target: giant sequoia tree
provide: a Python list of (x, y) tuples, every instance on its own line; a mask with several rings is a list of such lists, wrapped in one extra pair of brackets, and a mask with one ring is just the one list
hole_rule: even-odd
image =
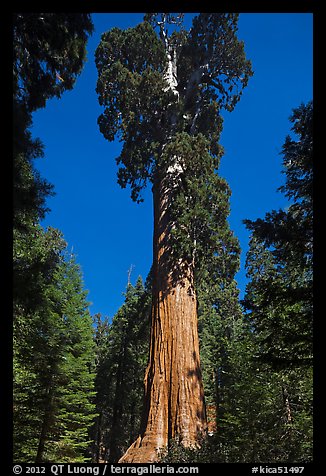
[[(219, 220), (227, 219), (226, 200), (218, 200), (218, 193), (228, 197), (229, 190), (225, 181), (216, 174), (222, 150), (218, 143), (222, 125), (220, 112), (223, 108), (232, 111), (252, 73), (250, 61), (246, 60), (243, 43), (236, 38), (238, 14), (203, 13), (194, 17), (191, 29), (187, 32), (182, 26), (183, 15), (163, 13), (146, 15), (142, 24), (124, 31), (115, 28), (104, 34), (96, 52), (96, 60), (99, 76), (97, 86), (99, 102), (105, 109), (98, 122), (102, 133), (111, 142), (116, 136), (124, 143), (117, 161), (121, 166), (117, 175), (121, 187), (131, 186), (132, 199), (141, 201), (141, 191), (148, 181), (152, 183), (154, 206), (153, 271), (152, 315), (149, 362), (145, 377), (145, 408), (140, 435), (120, 461), (127, 462), (148, 462), (157, 460), (159, 449), (166, 446), (169, 439), (177, 436), (185, 447), (195, 447), (206, 426), (204, 398), (200, 366), (197, 317), (196, 275), (201, 272), (202, 264), (212, 257), (217, 259), (226, 252), (216, 226)], [(234, 253), (235, 241), (230, 231), (228, 251)]]

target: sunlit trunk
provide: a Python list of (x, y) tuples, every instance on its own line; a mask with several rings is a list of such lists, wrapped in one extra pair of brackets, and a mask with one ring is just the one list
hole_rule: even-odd
[(186, 447), (196, 447), (206, 428), (206, 420), (202, 380), (200, 368), (199, 343), (197, 325), (197, 301), (194, 285), (193, 267), (191, 263), (174, 257), (170, 244), (170, 232), (174, 225), (169, 214), (169, 206), (173, 197), (173, 189), (180, 172), (177, 164), (169, 168), (164, 178), (154, 188), (154, 246), (152, 318), (149, 362), (145, 377), (145, 407), (141, 433), (136, 441), (119, 461), (125, 463), (137, 462), (142, 463), (158, 461), (160, 450), (166, 448), (170, 439), (176, 437)]

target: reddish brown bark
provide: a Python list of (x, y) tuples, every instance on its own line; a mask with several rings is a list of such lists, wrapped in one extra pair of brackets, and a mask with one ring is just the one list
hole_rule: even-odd
[(194, 285), (192, 264), (172, 258), (169, 236), (173, 226), (169, 214), (169, 206), (173, 193), (172, 176), (166, 173), (166, 177), (154, 191), (154, 244), (152, 320), (149, 363), (145, 374), (145, 408), (141, 432), (138, 438), (119, 461), (125, 463), (137, 462), (142, 463), (158, 461), (160, 450), (166, 447), (170, 438), (178, 437), (180, 442), (186, 447), (198, 446), (198, 440), (206, 428), (206, 420), (203, 387), (200, 368), (199, 343), (197, 325), (197, 302)]

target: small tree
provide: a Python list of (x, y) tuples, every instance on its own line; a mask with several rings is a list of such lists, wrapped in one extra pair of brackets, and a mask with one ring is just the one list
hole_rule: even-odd
[(125, 301), (113, 318), (111, 324), (97, 316), (96, 340), (98, 352), (96, 383), (97, 394), (96, 398), (97, 410), (99, 414), (94, 428), (95, 432), (96, 462), (107, 460), (116, 462), (136, 437), (141, 417), (143, 390), (143, 378), (147, 362), (149, 333), (150, 299), (150, 292), (146, 290), (140, 277), (139, 277), (135, 286), (129, 283), (125, 295)]
[(62, 264), (58, 272), (54, 302), (59, 323), (57, 350), (59, 354), (58, 364), (52, 373), (49, 385), (52, 398), (48, 408), (53, 411), (51, 418), (52, 422), (46, 435), (43, 458), (49, 461), (71, 462), (80, 463), (90, 461), (90, 455), (88, 449), (90, 442), (90, 429), (96, 416), (94, 400), (95, 394), (94, 382), (95, 376), (95, 348), (93, 337), (92, 319), (88, 311), (87, 292), (83, 288), (83, 283), (80, 269), (73, 257)]
[(42, 281), (42, 295), (38, 294), (37, 306), (33, 305), (33, 312), (19, 314), (19, 307), (14, 323), (14, 453), (16, 461), (41, 462), (69, 461), (82, 462), (87, 461), (88, 431), (95, 416), (93, 400), (94, 396), (94, 354), (92, 330), (92, 321), (87, 310), (88, 306), (79, 268), (73, 260), (63, 260), (62, 243), (58, 242), (58, 261), (48, 268), (48, 282)]

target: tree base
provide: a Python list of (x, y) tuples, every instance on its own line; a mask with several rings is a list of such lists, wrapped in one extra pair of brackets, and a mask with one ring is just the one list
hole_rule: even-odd
[(144, 441), (145, 439), (139, 436), (135, 442), (131, 445), (123, 456), (119, 459), (118, 463), (154, 463), (160, 461), (160, 449), (156, 447), (148, 442)]

